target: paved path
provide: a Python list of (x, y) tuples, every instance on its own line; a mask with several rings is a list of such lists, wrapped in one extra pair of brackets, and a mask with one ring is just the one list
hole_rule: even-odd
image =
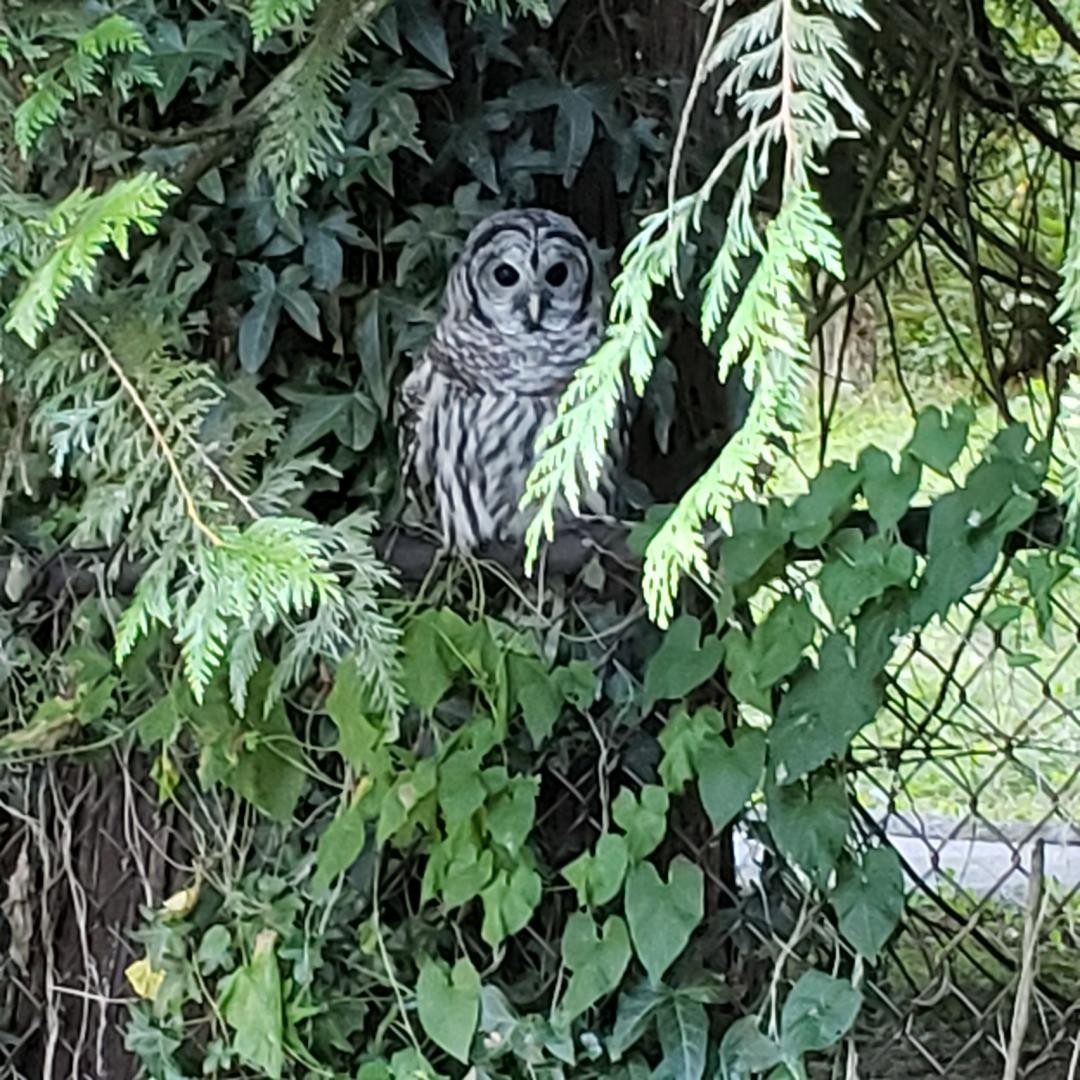
[[(878, 817), (909, 871), (931, 887), (947, 894), (951, 888), (961, 889), (976, 898), (991, 896), (1001, 902), (1023, 906), (1028, 891), (1028, 872), (1036, 840), (1043, 839), (1045, 876), (1056, 883), (1058, 894), (1080, 887), (1080, 831), (1069, 827), (1044, 827), (1038, 830), (1032, 824), (1010, 823), (1000, 826), (973, 825), (969, 822), (935, 815), (918, 818)], [(736, 838), (736, 857), (740, 875), (747, 884), (757, 877), (761, 849), (741, 831)]]

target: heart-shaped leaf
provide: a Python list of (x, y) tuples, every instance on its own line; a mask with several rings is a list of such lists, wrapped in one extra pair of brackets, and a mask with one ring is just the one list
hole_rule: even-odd
[(420, 1021), (426, 1033), (439, 1047), (466, 1065), (469, 1060), (469, 1051), (478, 1021), (481, 990), (480, 977), (468, 957), (462, 957), (448, 973), (442, 964), (432, 959), (425, 960), (421, 968), (417, 984), (417, 1004)]
[(874, 961), (898, 924), (904, 905), (903, 872), (897, 853), (890, 848), (876, 848), (866, 853), (861, 864), (851, 859), (843, 859), (839, 865), (836, 885), (829, 898), (837, 914), (841, 933), (867, 960)]
[(683, 951), (703, 916), (704, 904), (704, 877), (701, 869), (682, 856), (678, 856), (670, 863), (668, 883), (663, 882), (654, 866), (649, 863), (641, 863), (632, 870), (627, 879), (625, 894), (625, 909), (635, 950), (653, 984), (657, 984), (667, 969)]
[(733, 745), (729, 746), (720, 736), (714, 736), (699, 748), (695, 756), (698, 778), (699, 796), (714, 829), (718, 831), (726, 826), (741, 812), (761, 781), (764, 769), (766, 752), (766, 738), (762, 731), (744, 726), (735, 733)]
[(609, 916), (600, 935), (590, 915), (577, 913), (568, 920), (562, 943), (562, 958), (572, 975), (560, 1007), (560, 1019), (564, 1024), (568, 1024), (605, 996), (617, 988), (630, 961), (631, 947), (625, 922), (617, 916)]
[(611, 833), (601, 836), (593, 853), (585, 852), (563, 869), (562, 874), (575, 888), (579, 904), (583, 907), (595, 907), (605, 904), (615, 897), (622, 885), (628, 862), (626, 837)]

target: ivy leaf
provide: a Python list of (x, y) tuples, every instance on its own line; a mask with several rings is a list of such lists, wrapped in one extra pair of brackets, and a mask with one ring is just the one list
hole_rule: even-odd
[(698, 791), (703, 806), (715, 831), (719, 832), (741, 812), (759, 786), (764, 770), (766, 751), (766, 735), (758, 729), (743, 727), (735, 732), (733, 742), (730, 746), (718, 735), (704, 743), (696, 753), (696, 770), (698, 774)]
[(1037, 552), (1026, 554), (1017, 564), (1019, 573), (1025, 582), (1033, 602), (1038, 632), (1041, 636), (1045, 636), (1053, 617), (1052, 594), (1055, 587), (1072, 574), (1072, 567), (1061, 560), (1057, 552)]
[(439, 765), (438, 802), (448, 826), (452, 827), (467, 820), (485, 804), (488, 793), (479, 775), (482, 750), (456, 750), (447, 755)]
[(563, 697), (582, 712), (587, 711), (594, 703), (599, 691), (599, 680), (594, 669), (587, 663), (575, 660), (553, 672), (553, 679)]
[(452, 624), (458, 617), (438, 609), (430, 609), (409, 623), (402, 638), (401, 649), (402, 683), (411, 701), (425, 714), (429, 716), (453, 684), (454, 677), (463, 667), (460, 654), (446, 647), (445, 636), (452, 636)]
[(658, 739), (665, 753), (658, 768), (665, 787), (672, 794), (680, 794), (687, 782), (697, 774), (697, 755), (708, 739), (723, 730), (723, 718), (718, 711), (707, 706), (690, 715), (682, 709), (669, 717)]
[(370, 681), (361, 671), (355, 654), (350, 654), (339, 664), (332, 689), (326, 700), (326, 711), (339, 730), (338, 749), (355, 770), (362, 771), (368, 767), (372, 753), (383, 740), (392, 741), (397, 737), (396, 726), (382, 730), (370, 718), (376, 714), (371, 704)]
[(398, 27), (404, 39), (434, 66), (453, 79), (454, 71), (449, 56), (449, 49), (445, 29), (439, 16), (428, 0), (396, 0), (394, 7), (398, 17)]
[(628, 863), (627, 841), (623, 836), (607, 833), (599, 838), (594, 852), (585, 852), (562, 869), (562, 874), (576, 890), (579, 905), (583, 907), (598, 907), (612, 900), (618, 893), (622, 886)]
[(683, 995), (674, 995), (658, 1014), (657, 1022), (663, 1056), (656, 1075), (664, 1080), (701, 1080), (705, 1070), (708, 1036), (708, 1018), (704, 1005)]
[(254, 735), (252, 748), (240, 750), (235, 767), (222, 778), (230, 787), (270, 817), (282, 823), (290, 823), (304, 787), (306, 776), (298, 743), (280, 699), (267, 713), (264, 707), (271, 670), (266, 664), (252, 681), (245, 721), (249, 735)]
[(829, 898), (838, 918), (841, 933), (868, 961), (875, 961), (898, 924), (904, 905), (903, 873), (899, 857), (891, 847), (870, 849), (865, 855), (861, 865), (851, 858), (844, 857), (839, 864), (836, 885)]
[(665, 633), (661, 645), (649, 660), (645, 669), (642, 710), (647, 714), (659, 700), (681, 698), (714, 675), (720, 663), (722, 650), (719, 638), (708, 634), (703, 640), (700, 619), (691, 615), (682, 615), (675, 619)]
[(539, 875), (528, 866), (520, 863), (511, 871), (503, 870), (496, 877), (480, 894), (484, 907), (484, 915), (481, 936), (493, 948), (497, 946), (507, 937), (517, 933), (527, 924), (540, 900), (542, 888)]
[(767, 823), (771, 834), (784, 857), (805, 871), (816, 884), (824, 888), (846, 841), (850, 824), (846, 793), (842, 782), (832, 777), (820, 776), (814, 778), (812, 791), (802, 782), (784, 786), (766, 784)]
[(731, 510), (731, 533), (722, 547), (721, 556), (724, 578), (735, 589), (752, 580), (787, 544), (790, 534), (783, 520), (787, 512), (786, 506), (778, 501), (772, 501), (764, 511), (758, 504), (745, 502), (737, 503)]
[(646, 858), (662, 841), (666, 831), (669, 796), (665, 789), (657, 785), (645, 785), (637, 798), (629, 788), (623, 788), (612, 804), (612, 818), (626, 834), (626, 848), (630, 859), (636, 862)]
[(804, 650), (813, 640), (818, 625), (806, 599), (785, 596), (772, 608), (767, 616), (754, 630), (751, 641), (750, 656), (755, 681), (762, 690), (773, 686), (797, 667)]
[(201, 972), (205, 975), (211, 975), (220, 970), (229, 970), (232, 966), (232, 944), (228, 927), (216, 923), (208, 928), (201, 939), (196, 956)]
[(564, 186), (571, 186), (593, 143), (595, 128), (593, 104), (586, 95), (568, 87), (560, 97), (554, 132), (555, 158), (560, 163)]
[(613, 1030), (607, 1041), (608, 1054), (613, 1062), (618, 1062), (626, 1051), (641, 1039), (650, 1026), (657, 1011), (668, 999), (666, 992), (659, 992), (647, 983), (640, 983), (631, 989), (620, 994)]
[(366, 826), (368, 811), (362, 795), (335, 817), (320, 835), (316, 849), (316, 868), (312, 881), (312, 888), (318, 892), (326, 891), (339, 875), (348, 869), (359, 856), (365, 845), (367, 838)]
[(222, 1016), (235, 1033), (232, 1042), (234, 1052), (248, 1065), (271, 1080), (281, 1080), (284, 1064), (283, 1022), (281, 980), (275, 951), (276, 935), (273, 930), (263, 930), (257, 935), (251, 960), (223, 981), (218, 1003)]
[(804, 549), (820, 546), (851, 511), (854, 495), (859, 485), (859, 474), (845, 463), (837, 462), (828, 466), (813, 478), (806, 493), (795, 500), (785, 515), (785, 524), (792, 534), (795, 544)]
[(512, 653), (508, 658), (508, 671), (511, 687), (511, 699), (517, 702), (521, 709), (525, 725), (535, 749), (539, 749), (549, 736), (561, 712), (562, 698), (551, 675), (537, 659)]
[(311, 272), (308, 268), (299, 264), (291, 264), (281, 275), (278, 281), (277, 290), (287, 312), (294, 322), (306, 333), (317, 341), (322, 341), (319, 309), (314, 299), (303, 286), (309, 278)]
[(649, 863), (641, 863), (630, 871), (626, 882), (624, 906), (635, 950), (653, 984), (658, 984), (664, 973), (684, 950), (693, 932), (702, 920), (704, 908), (704, 877), (701, 869), (680, 854), (670, 863), (668, 883), (663, 882), (654, 866)]
[(631, 947), (626, 925), (618, 916), (609, 916), (600, 935), (591, 917), (583, 913), (576, 913), (568, 919), (562, 942), (562, 959), (572, 975), (559, 1008), (559, 1016), (562, 1024), (568, 1024), (619, 986), (631, 958)]
[(512, 779), (503, 791), (493, 800), (487, 815), (487, 831), (492, 840), (504, 848), (512, 856), (516, 856), (524, 844), (533, 825), (535, 817), (535, 802), (540, 780), (536, 778), (519, 776)]
[(782, 700), (769, 736), (770, 754), (780, 783), (787, 784), (806, 776), (831, 759), (843, 757), (857, 733), (874, 719), (881, 704), (884, 684), (881, 671), (856, 662), (848, 638), (841, 632), (827, 638), (820, 651), (817, 668), (803, 667)]
[(783, 1058), (783, 1049), (760, 1031), (757, 1016), (750, 1015), (738, 1019), (728, 1027), (721, 1042), (719, 1053), (720, 1080), (746, 1080), (779, 1064)]
[(930, 406), (921, 411), (916, 422), (916, 428), (906, 452), (938, 473), (946, 476), (959, 457), (966, 443), (970, 425), (975, 416), (971, 407), (965, 403), (957, 403), (948, 415), (936, 406)]
[(448, 974), (441, 963), (429, 958), (422, 964), (417, 983), (417, 1005), (419, 1018), (425, 1032), (439, 1047), (464, 1064), (469, 1064), (469, 1052), (478, 1021), (481, 991), (480, 977), (472, 963), (467, 957), (461, 957)]
[(904, 544), (890, 542), (886, 537), (876, 536), (866, 541), (858, 530), (843, 530), (834, 537), (829, 561), (824, 565), (818, 576), (822, 599), (828, 608), (836, 625), (860, 609), (865, 602), (878, 596), (893, 586), (907, 585), (914, 576), (916, 567), (915, 553)]
[(264, 282), (254, 299), (251, 307), (241, 320), (238, 335), (238, 356), (242, 369), (249, 373), (255, 373), (262, 367), (269, 355), (284, 302), (277, 293), (272, 274), (264, 268), (270, 277), (269, 288)]
[(901, 454), (898, 472), (893, 472), (891, 455), (876, 447), (866, 447), (860, 455), (858, 467), (862, 482), (862, 490), (871, 516), (880, 531), (886, 531), (895, 527), (907, 511), (919, 488), (922, 471), (920, 461), (909, 453)]
[(801, 976), (786, 999), (781, 1014), (781, 1041), (786, 1061), (798, 1061), (807, 1052), (824, 1050), (834, 1045), (849, 1031), (857, 1016), (862, 1003), (862, 995), (847, 980), (834, 978), (822, 972), (810, 969)]

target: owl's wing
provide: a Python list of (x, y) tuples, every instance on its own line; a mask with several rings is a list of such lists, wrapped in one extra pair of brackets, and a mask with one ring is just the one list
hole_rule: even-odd
[(429, 355), (425, 354), (402, 383), (399, 393), (395, 418), (398, 431), (400, 465), (406, 488), (423, 501), (431, 483), (431, 464), (424, 450), (421, 428), (423, 413), (430, 396), (434, 371)]

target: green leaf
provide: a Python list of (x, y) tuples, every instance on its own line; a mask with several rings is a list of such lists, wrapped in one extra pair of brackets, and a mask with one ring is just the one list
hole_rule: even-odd
[(883, 698), (884, 682), (881, 672), (865, 664), (858, 664), (848, 638), (842, 632), (828, 636), (820, 651), (817, 667), (804, 666), (792, 682), (791, 688), (782, 700), (769, 736), (770, 752), (779, 783), (787, 784), (804, 777), (832, 758), (843, 758), (855, 735), (875, 718)]
[(1053, 590), (1073, 573), (1073, 566), (1062, 560), (1058, 552), (1028, 552), (1018, 562), (1018, 572), (1027, 585), (1031, 597), (1033, 601), (1039, 635), (1045, 635), (1053, 617)]
[(750, 1080), (754, 1076), (774, 1067), (781, 1062), (783, 1055), (782, 1048), (760, 1031), (758, 1017), (751, 1015), (742, 1017), (731, 1024), (725, 1032), (719, 1049), (719, 1080)]
[(965, 403), (957, 403), (948, 415), (936, 406), (929, 406), (919, 413), (916, 423), (916, 428), (906, 452), (919, 461), (940, 474), (947, 476), (950, 469), (958, 459), (966, 443), (970, 425), (975, 416), (971, 408)]
[(718, 832), (731, 822), (744, 808), (760, 784), (764, 770), (766, 751), (766, 737), (762, 731), (744, 726), (735, 732), (733, 742), (730, 746), (719, 736), (710, 739), (701, 745), (695, 756), (699, 796), (714, 829)]
[(394, 7), (397, 13), (399, 30), (408, 43), (437, 68), (453, 79), (454, 71), (449, 56), (449, 49), (445, 30), (438, 14), (428, 0), (396, 0)]
[(919, 585), (917, 600), (912, 609), (912, 621), (920, 625), (935, 615), (944, 615), (952, 605), (963, 599), (975, 584), (992, 571), (1007, 536), (1026, 521), (1035, 510), (1037, 501), (1033, 494), (1040, 486), (1040, 475), (1028, 465), (1002, 457), (981, 462), (969, 475), (964, 488), (940, 497), (931, 509), (927, 538), (927, 568)]
[(558, 1010), (561, 1023), (568, 1024), (619, 986), (631, 958), (631, 948), (626, 926), (622, 919), (613, 915), (608, 918), (600, 935), (591, 917), (579, 912), (568, 919), (562, 942), (562, 959), (572, 975)]
[(360, 669), (358, 657), (352, 653), (339, 664), (332, 689), (326, 700), (326, 710), (339, 732), (338, 750), (358, 772), (367, 771), (376, 748), (385, 740), (392, 741), (397, 737), (396, 726), (382, 731), (370, 718), (376, 714), (372, 708), (370, 680)]
[(559, 717), (562, 706), (562, 697), (552, 676), (537, 659), (512, 653), (508, 658), (508, 672), (511, 685), (511, 699), (517, 702), (521, 709), (525, 725), (535, 749), (539, 748), (549, 737)]
[(557, 668), (552, 675), (556, 685), (564, 698), (582, 712), (586, 711), (595, 703), (599, 690), (599, 679), (593, 667), (582, 661), (575, 660), (563, 667)]
[(535, 803), (540, 781), (534, 777), (514, 777), (503, 791), (498, 794), (489, 807), (486, 822), (488, 834), (495, 843), (501, 845), (512, 856), (516, 856), (523, 846), (533, 825), (535, 817)]
[(834, 539), (829, 560), (823, 567), (818, 577), (822, 599), (828, 607), (836, 625), (860, 609), (865, 602), (879, 596), (889, 588), (908, 584), (914, 576), (916, 567), (915, 553), (903, 544), (890, 542), (886, 537), (878, 536), (866, 541), (858, 530), (843, 530)]
[(750, 656), (755, 682), (763, 689), (771, 687), (796, 668), (806, 647), (813, 641), (818, 625), (806, 599), (785, 596), (772, 608), (767, 616), (754, 630), (751, 641)]
[(542, 888), (540, 876), (528, 866), (520, 863), (512, 871), (502, 870), (480, 895), (485, 909), (481, 935), (492, 948), (497, 946), (507, 937), (517, 933), (527, 924), (540, 900)]
[(722, 714), (710, 707), (704, 707), (692, 715), (681, 709), (669, 717), (659, 736), (659, 741), (664, 753), (659, 768), (659, 772), (668, 793), (680, 794), (686, 783), (697, 775), (697, 756), (702, 746), (722, 731), (724, 724)]
[(245, 721), (249, 734), (255, 736), (254, 746), (247, 746), (239, 751), (235, 767), (224, 779), (230, 787), (270, 817), (282, 823), (291, 822), (306, 779), (300, 747), (285, 712), (284, 704), (278, 700), (267, 714), (264, 705), (271, 669), (265, 664), (252, 682)]
[(240, 364), (244, 371), (254, 373), (259, 371), (269, 356), (282, 309), (284, 303), (273, 286), (260, 290), (240, 323), (237, 347)]
[(338, 875), (348, 869), (359, 856), (367, 840), (366, 822), (370, 812), (362, 797), (353, 802), (335, 817), (320, 835), (316, 849), (316, 868), (312, 881), (312, 888), (319, 893), (328, 889)]
[(907, 511), (919, 488), (922, 470), (920, 462), (909, 453), (901, 454), (898, 472), (893, 472), (891, 455), (876, 447), (868, 447), (860, 453), (858, 469), (862, 479), (862, 489), (871, 516), (880, 531), (886, 531), (895, 527)]
[(419, 1018), (425, 1032), (439, 1047), (464, 1064), (469, 1064), (469, 1052), (478, 1021), (481, 991), (480, 977), (472, 963), (467, 957), (461, 957), (454, 966), (451, 972), (447, 972), (442, 964), (432, 959), (426, 959), (421, 967), (417, 984), (417, 1005)]
[(480, 762), (483, 755), (483, 750), (466, 751), (456, 750), (446, 755), (440, 763), (438, 773), (438, 802), (448, 826), (453, 827), (467, 820), (485, 804), (488, 794), (480, 776)]
[(269, 929), (258, 933), (251, 961), (223, 981), (218, 1001), (222, 1017), (234, 1031), (232, 1046), (235, 1053), (248, 1065), (271, 1080), (280, 1080), (284, 1066), (283, 1022), (281, 981), (275, 950), (276, 934)]
[(684, 950), (693, 932), (702, 920), (704, 909), (704, 877), (701, 869), (681, 855), (671, 861), (668, 882), (664, 883), (651, 863), (641, 863), (631, 870), (626, 881), (624, 906), (635, 950), (653, 984), (658, 984), (664, 973)]
[(850, 824), (846, 793), (842, 781), (826, 776), (814, 777), (812, 791), (803, 781), (786, 786), (766, 784), (767, 825), (782, 855), (789, 861), (804, 870), (817, 885), (824, 888), (845, 844)]
[(612, 804), (612, 818), (626, 834), (626, 847), (630, 860), (637, 862), (647, 857), (662, 841), (666, 832), (669, 797), (665, 789), (657, 785), (645, 785), (637, 798), (629, 788), (623, 788)]
[(663, 1057), (657, 1074), (665, 1080), (701, 1080), (705, 1069), (708, 1039), (708, 1018), (704, 1005), (683, 995), (674, 995), (658, 1014), (657, 1021)]
[(990, 629), (999, 630), (1022, 616), (1025, 608), (1017, 604), (1000, 604), (985, 615), (983, 621)]
[(834, 978), (817, 970), (808, 970), (800, 977), (785, 1001), (781, 1015), (781, 1040), (785, 1057), (788, 1062), (798, 1061), (807, 1052), (824, 1050), (836, 1044), (851, 1028), (861, 1007), (862, 995), (847, 980)]
[(583, 907), (598, 907), (612, 900), (621, 889), (628, 864), (627, 842), (623, 836), (608, 833), (601, 836), (593, 853), (585, 852), (562, 869), (562, 874), (576, 890), (579, 905)]
[(719, 666), (722, 653), (719, 638), (708, 634), (702, 641), (700, 620), (690, 615), (684, 615), (675, 619), (665, 633), (661, 645), (649, 660), (645, 670), (642, 709), (644, 713), (650, 711), (657, 701), (681, 698), (713, 676)]
[(410, 700), (424, 713), (430, 715), (434, 708), (452, 686), (455, 675), (462, 670), (463, 662), (460, 653), (448, 645), (447, 640), (453, 641), (454, 635), (460, 633), (466, 625), (452, 612), (435, 609), (429, 609), (410, 622), (402, 638), (402, 681)]
[(839, 864), (836, 884), (829, 898), (838, 918), (841, 933), (867, 960), (874, 962), (898, 925), (904, 906), (903, 873), (899, 857), (891, 847), (868, 850), (860, 864), (850, 858), (843, 858)]
[(200, 941), (196, 956), (202, 975), (212, 975), (221, 970), (227, 970), (232, 967), (232, 959), (233, 951), (230, 933), (226, 925), (216, 924), (207, 928)]
[(620, 994), (613, 1030), (607, 1041), (607, 1049), (612, 1062), (618, 1062), (626, 1051), (643, 1037), (653, 1020), (657, 1011), (668, 999), (667, 991), (660, 992), (647, 983), (640, 983), (631, 989)]
[(764, 511), (759, 505), (746, 502), (736, 504), (731, 511), (731, 534), (722, 546), (721, 557), (724, 578), (735, 589), (749, 582), (782, 551), (791, 536), (782, 519), (788, 510), (782, 503), (774, 500)]
[(859, 484), (859, 474), (845, 463), (837, 462), (828, 466), (815, 476), (809, 486), (808, 492), (795, 500), (785, 515), (784, 521), (798, 547), (811, 548), (819, 546), (851, 512), (854, 496)]

